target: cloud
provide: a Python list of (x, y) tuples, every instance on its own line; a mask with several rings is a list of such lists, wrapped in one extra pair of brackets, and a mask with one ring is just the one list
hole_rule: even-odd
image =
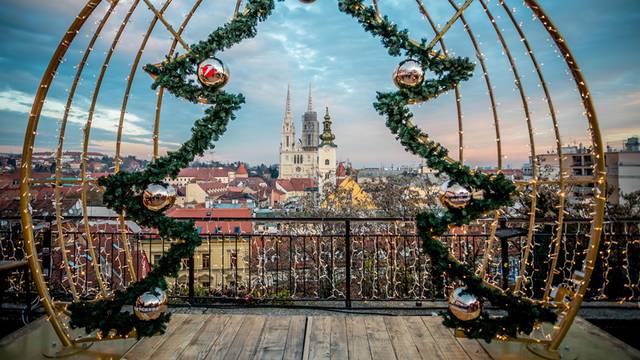
[[(27, 115), (30, 113), (34, 96), (20, 91), (12, 90), (4, 90), (0, 92), (0, 111), (7, 111)], [(121, 111), (117, 108), (101, 106), (97, 106), (93, 115), (91, 127), (113, 133), (116, 133)], [(42, 111), (41, 116), (62, 120), (65, 110), (66, 102), (56, 99), (47, 98)], [(128, 135), (135, 136), (149, 135), (150, 131), (139, 125), (143, 122), (142, 118), (132, 113), (126, 112), (125, 117), (124, 126)], [(69, 110), (68, 122), (85, 126), (89, 117), (88, 110), (79, 110), (77, 104)], [(84, 98), (80, 98), (75, 101), (88, 108), (89, 101)]]

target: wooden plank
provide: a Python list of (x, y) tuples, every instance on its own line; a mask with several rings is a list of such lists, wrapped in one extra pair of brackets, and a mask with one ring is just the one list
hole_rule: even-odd
[(424, 322), (418, 316), (403, 316), (401, 318), (405, 325), (411, 337), (419, 352), (422, 359), (444, 359), (444, 356), (436, 345), (435, 340), (427, 329)]
[(348, 359), (348, 339), (346, 333), (346, 318), (343, 316), (332, 316), (331, 319), (330, 344), (330, 358), (338, 360)]
[(303, 352), (305, 341), (305, 337), (307, 322), (307, 318), (304, 316), (292, 316), (291, 319), (288, 331), (285, 351), (283, 357), (284, 360), (301, 360), (303, 356)]
[(184, 322), (188, 315), (180, 314), (172, 314), (171, 319), (168, 324), (165, 333), (161, 335), (143, 338), (124, 355), (124, 359), (146, 359), (170, 337), (177, 328)]
[(215, 343), (226, 327), (227, 322), (229, 321), (231, 317), (227, 315), (216, 315), (214, 316), (208, 316), (205, 320), (204, 324), (198, 329), (195, 335), (187, 344), (187, 345), (177, 357), (181, 359), (203, 359)]
[(421, 357), (420, 353), (409, 332), (404, 322), (401, 318), (394, 316), (386, 316), (384, 319), (393, 347), (395, 354), (398, 359), (420, 359)]
[(367, 331), (367, 336), (371, 353), (373, 359), (387, 360), (396, 358), (388, 331), (387, 330), (384, 320), (382, 316), (365, 316), (365, 323)]
[(203, 357), (198, 356), (197, 359), (207, 358), (208, 359), (222, 359), (231, 346), (244, 320), (245, 315), (228, 315), (229, 319), (224, 327), (218, 329), (221, 333), (214, 343), (213, 341), (206, 350)]
[(174, 359), (179, 356), (204, 324), (206, 322), (210, 319), (210, 315), (189, 315), (183, 323), (174, 332), (150, 357), (152, 359)]
[(435, 340), (436, 344), (446, 359), (451, 360), (468, 360), (470, 358), (455, 338), (452, 331), (444, 326), (441, 321), (440, 317), (427, 317), (421, 317), (427, 329), (431, 334)]
[(309, 360), (326, 359), (330, 359), (330, 331), (331, 321), (329, 316), (316, 316), (311, 317), (307, 327), (308, 331), (307, 332), (308, 336), (306, 340), (308, 342), (307, 353), (304, 357)]
[(490, 360), (492, 359), (487, 352), (481, 345), (479, 342), (484, 340), (480, 340), (456, 337), (456, 339), (460, 345), (471, 359), (484, 360)]
[(224, 356), (224, 360), (248, 359), (252, 359), (256, 352), (257, 347), (260, 341), (266, 318), (265, 316), (251, 315), (247, 315), (245, 318), (232, 343), (228, 350)]
[(366, 328), (363, 316), (348, 316), (345, 320), (346, 324), (347, 340), (349, 359), (358, 360), (368, 360), (372, 359), (371, 353), (367, 336)]
[(285, 316), (273, 316), (267, 318), (264, 327), (263, 335), (256, 352), (256, 359), (265, 359), (269, 360), (274, 359), (283, 359), (290, 325), (290, 318)]

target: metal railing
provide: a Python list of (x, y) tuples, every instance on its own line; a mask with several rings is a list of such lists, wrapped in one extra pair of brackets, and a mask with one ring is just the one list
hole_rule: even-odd
[[(407, 301), (416, 302), (442, 299), (446, 288), (452, 285), (443, 277), (433, 278), (429, 258), (421, 252), (421, 243), (411, 219), (390, 218), (207, 218), (194, 220), (211, 222), (213, 230), (201, 229), (201, 244), (191, 258), (185, 260), (177, 276), (168, 279), (170, 296), (177, 304), (206, 305), (230, 303), (251, 305), (266, 304), (299, 304), (339, 302), (350, 308), (353, 302)], [(638, 232), (639, 219), (626, 219), (609, 223), (604, 234), (601, 256), (587, 300), (640, 300), (640, 236)], [(110, 290), (126, 287), (131, 281), (131, 271), (143, 277), (171, 245), (171, 240), (161, 238), (154, 232), (128, 233), (126, 243), (118, 230), (99, 231), (109, 218), (92, 218), (92, 238), (103, 276)], [(40, 223), (37, 237), (44, 271), (48, 279), (50, 290), (56, 298), (69, 298), (69, 281), (63, 268), (61, 251), (66, 251), (74, 282), (82, 296), (89, 298), (97, 293), (97, 284), (90, 257), (86, 251), (86, 236), (83, 227), (73, 228), (73, 219), (67, 219), (70, 230), (64, 233), (65, 249), (59, 246), (59, 236), (45, 220)], [(466, 228), (467, 234), (449, 234), (442, 237), (454, 257), (472, 267), (477, 267), (482, 262), (490, 221), (486, 220)], [(566, 220), (563, 236), (563, 246), (558, 263), (558, 281), (570, 277), (581, 264), (581, 258), (589, 231), (589, 222), (582, 220)], [(494, 251), (495, 257), (489, 264), (486, 277), (497, 284), (513, 284), (517, 275), (524, 237), (515, 237), (507, 242), (508, 249)], [(532, 266), (525, 275), (532, 285), (523, 290), (533, 297), (539, 296), (536, 283), (548, 273), (548, 251), (554, 230), (553, 223), (541, 221), (535, 236)], [(22, 256), (19, 228), (10, 226), (1, 233), (0, 261), (8, 257), (18, 259)], [(251, 232), (230, 234), (216, 233), (215, 229), (223, 222), (251, 222)], [(128, 269), (123, 248), (128, 243), (132, 251), (134, 269)], [(518, 227), (526, 225), (526, 220), (511, 219), (507, 226)], [(501, 263), (511, 264), (504, 275), (501, 271)]]

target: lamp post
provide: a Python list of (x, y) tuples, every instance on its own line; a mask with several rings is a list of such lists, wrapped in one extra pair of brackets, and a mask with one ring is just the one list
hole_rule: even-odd
[(523, 228), (506, 228), (507, 219), (504, 217), (499, 218), (499, 228), (496, 230), (495, 235), (500, 241), (501, 253), (501, 269), (502, 273), (501, 282), (502, 282), (501, 287), (506, 290), (509, 286), (509, 273), (510, 273), (508, 248), (509, 246), (509, 239), (527, 235), (528, 231)]

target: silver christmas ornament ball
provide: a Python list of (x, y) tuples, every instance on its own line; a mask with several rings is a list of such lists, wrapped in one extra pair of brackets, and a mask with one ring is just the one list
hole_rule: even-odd
[(400, 88), (413, 88), (419, 86), (423, 83), (424, 79), (424, 71), (420, 62), (415, 60), (409, 59), (401, 62), (396, 69), (393, 74), (393, 80), (396, 86)]
[(209, 58), (201, 62), (198, 66), (197, 73), (198, 79), (202, 85), (210, 87), (221, 87), (225, 86), (228, 82), (230, 77), (230, 73), (227, 67), (223, 63), (222, 61), (216, 58)]
[(165, 208), (169, 207), (173, 205), (176, 199), (177, 194), (175, 189), (170, 185), (166, 185), (153, 183), (148, 185), (143, 194), (143, 203), (146, 208), (152, 211), (158, 211)]
[(155, 320), (167, 310), (168, 299), (164, 291), (159, 288), (155, 288), (154, 291), (145, 292), (137, 298), (134, 308), (134, 312), (138, 319), (145, 321)]
[(441, 202), (445, 205), (449, 207), (456, 208), (464, 208), (471, 201), (472, 195), (470, 191), (459, 184), (455, 184), (448, 187), (441, 196)]
[(475, 295), (465, 292), (467, 290), (463, 287), (458, 287), (449, 295), (449, 309), (454, 316), (460, 320), (465, 321), (476, 319), (480, 314), (482, 310), (482, 304)]

